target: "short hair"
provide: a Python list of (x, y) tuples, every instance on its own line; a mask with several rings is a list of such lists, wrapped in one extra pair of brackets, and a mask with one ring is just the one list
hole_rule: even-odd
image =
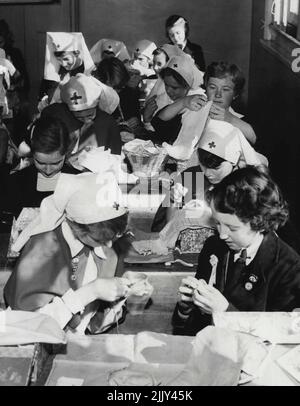
[(212, 153), (201, 148), (198, 148), (197, 152), (200, 163), (207, 168), (214, 169), (215, 169), (219, 168), (222, 163), (226, 161), (222, 158)]
[(106, 58), (100, 61), (98, 65), (96, 70), (95, 75), (100, 81), (106, 84), (109, 83), (114, 87), (114, 84), (117, 84), (116, 88), (120, 88), (120, 89), (126, 85), (130, 78), (130, 76), (123, 62), (114, 56), (110, 58)]
[(212, 77), (221, 79), (227, 76), (231, 76), (232, 80), (234, 84), (234, 89), (235, 95), (240, 96), (243, 91), (245, 84), (245, 79), (244, 75), (241, 70), (238, 66), (234, 64), (230, 64), (227, 62), (220, 61), (218, 62), (212, 62), (206, 69), (204, 76), (204, 83), (205, 87), (206, 87), (210, 78)]
[(178, 72), (173, 69), (169, 67), (165, 67), (167, 68), (163, 68), (160, 73), (160, 76), (163, 80), (166, 76), (170, 76), (173, 77), (176, 82), (181, 86), (189, 89), (190, 87), (188, 83), (186, 81)]
[(154, 55), (152, 56), (157, 56), (161, 54), (164, 54), (166, 58), (166, 61), (170, 60), (169, 59), (169, 57), (166, 51), (160, 47), (159, 47), (155, 49), (152, 54)]
[(279, 226), (284, 225), (288, 218), (289, 214), (287, 204), (284, 200), (278, 186), (276, 184), (267, 173), (259, 168), (252, 166), (247, 166), (233, 172), (227, 176), (208, 193), (208, 200), (213, 203), (216, 210), (221, 213), (225, 213), (235, 215), (244, 223), (249, 223), (252, 230), (265, 233), (276, 230)]
[(184, 29), (185, 27), (185, 34), (186, 38), (188, 37), (189, 33), (190, 30), (188, 21), (183, 17), (179, 15), (171, 15), (166, 19), (165, 26), (166, 32), (166, 36), (169, 40), (169, 32), (168, 34), (169, 29), (173, 27), (176, 22), (181, 18), (184, 20), (185, 24)]
[[(99, 243), (99, 245), (104, 245), (108, 242), (112, 240), (115, 245), (117, 243), (116, 236), (119, 234), (123, 235), (126, 231), (128, 220), (128, 212), (118, 217), (108, 220), (96, 223), (88, 224), (83, 224), (68, 220), (71, 224), (72, 229), (74, 230), (76, 235), (76, 229), (79, 233), (90, 237), (95, 240), (96, 243)], [(125, 235), (118, 239), (123, 241), (118, 246), (124, 249), (125, 245), (127, 250), (129, 243), (129, 236)]]
[(75, 50), (71, 51), (56, 51), (54, 52), (54, 56), (58, 58), (63, 57), (67, 54), (72, 53), (73, 53), (73, 55), (77, 57), (80, 53), (80, 51), (78, 50)]
[(70, 140), (69, 133), (67, 127), (63, 121), (57, 118), (45, 116), (40, 118), (34, 122), (32, 129), (31, 148), (32, 153), (39, 152), (49, 154), (54, 152), (59, 151), (61, 155), (65, 155), (69, 148), (70, 144)]

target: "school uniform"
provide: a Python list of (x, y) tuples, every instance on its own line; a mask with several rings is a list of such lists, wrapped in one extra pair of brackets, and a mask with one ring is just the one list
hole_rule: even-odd
[[(121, 216), (127, 212), (119, 203), (120, 190), (113, 174), (109, 172), (102, 173), (103, 184), (98, 183), (98, 175), (87, 173), (77, 175), (61, 174), (58, 180), (54, 193), (42, 201), (39, 214), (22, 232), (12, 246), (12, 250), (20, 253), (17, 263), (4, 289), (5, 304), (14, 310), (37, 311), (55, 318), (61, 328), (70, 327), (80, 333), (84, 334), (87, 327), (91, 333), (99, 333), (107, 330), (123, 313), (122, 308), (123, 304), (122, 300), (111, 303), (98, 299), (87, 289), (90, 295), (88, 302), (81, 302), (80, 295), (76, 294), (76, 290), (93, 282), (97, 279), (111, 279), (117, 274), (122, 274), (122, 261), (119, 261), (115, 250), (100, 244), (92, 248), (79, 240), (68, 223), (68, 219), (77, 224), (89, 224), (100, 223)], [(99, 201), (99, 196), (107, 196), (103, 202)]]
[[(88, 248), (75, 239), (67, 223), (63, 224), (52, 231), (32, 236), (23, 249), (16, 265), (4, 289), (5, 303), (14, 310), (37, 311), (48, 314), (56, 319), (62, 328), (66, 326), (78, 328), (81, 322), (80, 317), (73, 317), (72, 313), (68, 310), (60, 298), (71, 289), (76, 290), (91, 279), (100, 278), (113, 278), (116, 271), (118, 260), (117, 256), (113, 249), (106, 247), (102, 247), (103, 252), (99, 254)], [(108, 303), (98, 300), (92, 304), (93, 310), (89, 305), (90, 318), (84, 321), (84, 327), (89, 326), (90, 332), (96, 333), (103, 320), (104, 310), (108, 307)], [(91, 265), (97, 266), (91, 276)], [(78, 264), (74, 273), (74, 264)]]
[[(204, 279), (208, 284), (212, 276), (212, 255), (217, 261), (215, 280), (214, 286), (225, 296), (229, 303), (228, 311), (284, 311), (288, 312), (300, 306), (300, 257), (294, 250), (280, 239), (273, 231), (264, 236), (257, 250), (241, 270), (236, 265), (237, 254), (230, 250), (226, 244), (218, 237), (212, 237), (207, 240), (199, 256), (196, 279)], [(192, 304), (178, 303), (173, 314), (174, 334), (194, 335), (201, 329), (212, 323), (211, 315), (203, 314), (199, 308)]]
[(184, 46), (183, 51), (187, 54), (191, 55), (199, 69), (203, 72), (205, 71), (205, 61), (202, 48), (200, 45), (193, 43), (188, 40), (187, 41), (185, 47)]

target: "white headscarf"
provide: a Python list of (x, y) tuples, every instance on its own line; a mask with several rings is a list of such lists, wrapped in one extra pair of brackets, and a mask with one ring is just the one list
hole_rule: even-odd
[(63, 51), (67, 52), (72, 51), (79, 51), (84, 64), (85, 74), (90, 74), (95, 68), (94, 63), (87, 47), (82, 33), (78, 32), (69, 33), (67, 32), (47, 32), (46, 37), (45, 67), (44, 68), (44, 79), (59, 82), (60, 80), (59, 71), (61, 67), (57, 59), (54, 54), (54, 52), (58, 51)]
[(12, 248), (15, 252), (19, 252), (31, 236), (54, 230), (67, 218), (72, 221), (82, 224), (89, 224), (101, 222), (121, 216), (127, 212), (122, 203), (122, 194), (115, 177), (112, 172), (104, 172), (106, 173), (96, 174), (86, 173), (77, 175), (61, 174), (56, 187), (54, 194), (44, 199), (41, 204), (39, 214), (22, 232)]
[(147, 57), (151, 61), (153, 61), (153, 52), (157, 47), (155, 43), (149, 40), (145, 39), (144, 40), (140, 40), (135, 43), (133, 47), (133, 51), (134, 55), (135, 53), (143, 55)]
[(115, 56), (116, 57), (120, 60), (122, 61), (126, 60), (130, 60), (130, 56), (126, 47), (124, 43), (123, 42), (111, 39), (101, 39), (91, 48), (90, 53), (92, 58), (95, 64), (99, 63), (103, 58), (102, 57), (102, 53), (105, 51), (113, 52)]
[(239, 129), (224, 121), (209, 119), (209, 120), (201, 138), (200, 139), (197, 147), (216, 155), (225, 160), (230, 162), (235, 166), (242, 167), (246, 165), (252, 165), (257, 166), (262, 164), (267, 165), (266, 158), (256, 152)]
[[(168, 67), (176, 71), (183, 77), (190, 87), (190, 92), (189, 90), (188, 95), (193, 94), (203, 94), (204, 90), (199, 87), (203, 84), (203, 74), (198, 68), (195, 64), (192, 58), (188, 54), (182, 53), (185, 55), (179, 56), (175, 56), (171, 57), (167, 63), (164, 68)], [(157, 111), (170, 104), (173, 102), (166, 93), (163, 79), (159, 78), (150, 93), (147, 99), (155, 95), (157, 96), (156, 101), (158, 107)]]
[(72, 76), (68, 82), (61, 87), (61, 100), (66, 103), (71, 111), (80, 111), (95, 107), (98, 105), (100, 109), (110, 114), (113, 113), (119, 104), (119, 97), (116, 91), (112, 88), (104, 84), (92, 76), (87, 76), (79, 72), (76, 76)]

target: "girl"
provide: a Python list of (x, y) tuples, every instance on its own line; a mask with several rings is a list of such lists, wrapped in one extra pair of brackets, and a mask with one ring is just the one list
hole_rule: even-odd
[[(124, 298), (128, 291), (129, 281), (115, 277), (117, 271), (118, 257), (114, 249), (115, 242), (125, 233), (127, 221), (127, 211), (121, 206), (119, 189), (112, 173), (101, 173), (101, 180), (95, 174), (61, 175), (54, 194), (44, 199), (41, 205), (40, 214), (21, 234), (13, 247), (17, 252), (22, 250), (15, 268), (4, 289), (4, 294), (7, 305), (14, 309), (45, 313), (55, 318), (61, 328), (71, 328), (83, 334), (87, 327), (90, 333), (104, 332), (122, 314), (122, 303), (120, 299)], [(111, 303), (116, 301), (120, 304), (120, 308), (114, 307), (112, 319), (107, 320)]]
[(67, 155), (70, 151), (70, 140), (67, 128), (63, 122), (57, 118), (53, 117), (44, 117), (37, 120), (32, 127), (30, 144), (32, 164), (29, 166), (6, 177), (5, 182), (7, 191), (4, 197), (3, 207), (18, 216), (23, 207), (39, 207), (43, 199), (53, 193), (57, 182), (61, 172), (70, 173), (78, 173), (78, 171), (65, 163)]
[[(189, 202), (187, 195), (192, 200), (204, 200), (204, 195), (205, 191), (213, 187), (233, 171), (246, 165), (253, 165), (257, 166), (262, 165), (267, 166), (268, 162), (264, 156), (256, 152), (247, 141), (241, 131), (226, 122), (210, 119), (200, 139), (197, 148), (197, 153), (199, 161), (199, 165), (190, 168), (183, 172), (175, 178), (174, 183), (165, 200), (159, 208), (155, 216), (152, 226), (152, 231), (160, 231), (176, 214), (178, 209)], [(204, 183), (197, 183), (197, 179), (202, 173), (204, 177)], [(175, 189), (177, 194), (176, 203), (174, 200)], [(186, 187), (186, 198), (182, 192)], [(199, 190), (199, 184), (203, 187)]]
[(214, 101), (210, 113), (210, 117), (214, 119), (228, 122), (241, 130), (249, 142), (253, 145), (256, 141), (256, 135), (251, 125), (241, 119), (242, 116), (232, 111), (231, 106), (234, 100), (241, 96), (245, 85), (245, 79), (240, 69), (234, 64), (230, 64), (226, 62), (214, 62), (208, 66), (204, 76), (204, 83), (208, 101)]
[(84, 73), (89, 76), (95, 68), (94, 63), (88, 50), (82, 33), (48, 32), (47, 31), (44, 77), (40, 91), (40, 100), (42, 101), (39, 105), (39, 111), (52, 102), (60, 102), (60, 85), (65, 84), (73, 76), (79, 73)]
[(104, 59), (112, 57), (117, 57), (121, 62), (129, 61), (130, 57), (126, 47), (123, 42), (111, 39), (101, 39), (91, 48), (90, 53), (93, 60), (96, 65)]
[(164, 92), (159, 92), (156, 101), (158, 107), (158, 111), (154, 116), (151, 123), (156, 133), (153, 137), (153, 141), (161, 144), (165, 142), (172, 144), (184, 127), (184, 123), (182, 120), (182, 114), (185, 109), (192, 109), (199, 110), (202, 106), (202, 100), (199, 96), (204, 93), (200, 88), (203, 81), (202, 73), (198, 69), (189, 57), (175, 56), (170, 59), (167, 64), (160, 73), (164, 87)]
[(195, 334), (201, 329), (211, 322), (211, 316), (213, 312), (222, 311), (290, 311), (300, 306), (300, 258), (296, 252), (279, 238), (276, 233), (277, 228), (286, 222), (288, 215), (287, 207), (277, 186), (267, 174), (252, 166), (248, 166), (234, 172), (225, 178), (209, 194), (210, 207), (220, 235), (209, 238), (206, 242), (200, 254), (198, 262), (198, 268), (195, 278), (190, 277), (183, 280), (179, 290), (181, 298), (174, 311), (173, 321), (176, 332), (191, 335)]
[(167, 18), (165, 25), (166, 35), (171, 43), (177, 46), (194, 59), (195, 63), (201, 71), (205, 72), (205, 62), (201, 46), (190, 42), (188, 38), (189, 34), (189, 25), (186, 19), (179, 15), (172, 15)]

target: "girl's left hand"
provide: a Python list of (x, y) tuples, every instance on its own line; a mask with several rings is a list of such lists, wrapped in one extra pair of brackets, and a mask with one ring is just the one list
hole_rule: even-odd
[(223, 121), (228, 121), (228, 113), (223, 107), (219, 106), (216, 104), (212, 104), (209, 115), (212, 119)]
[(193, 300), (194, 304), (200, 308), (204, 312), (210, 314), (214, 312), (222, 312), (227, 310), (229, 303), (219, 290), (207, 284), (204, 280), (200, 280), (197, 287), (194, 291), (193, 296)]

